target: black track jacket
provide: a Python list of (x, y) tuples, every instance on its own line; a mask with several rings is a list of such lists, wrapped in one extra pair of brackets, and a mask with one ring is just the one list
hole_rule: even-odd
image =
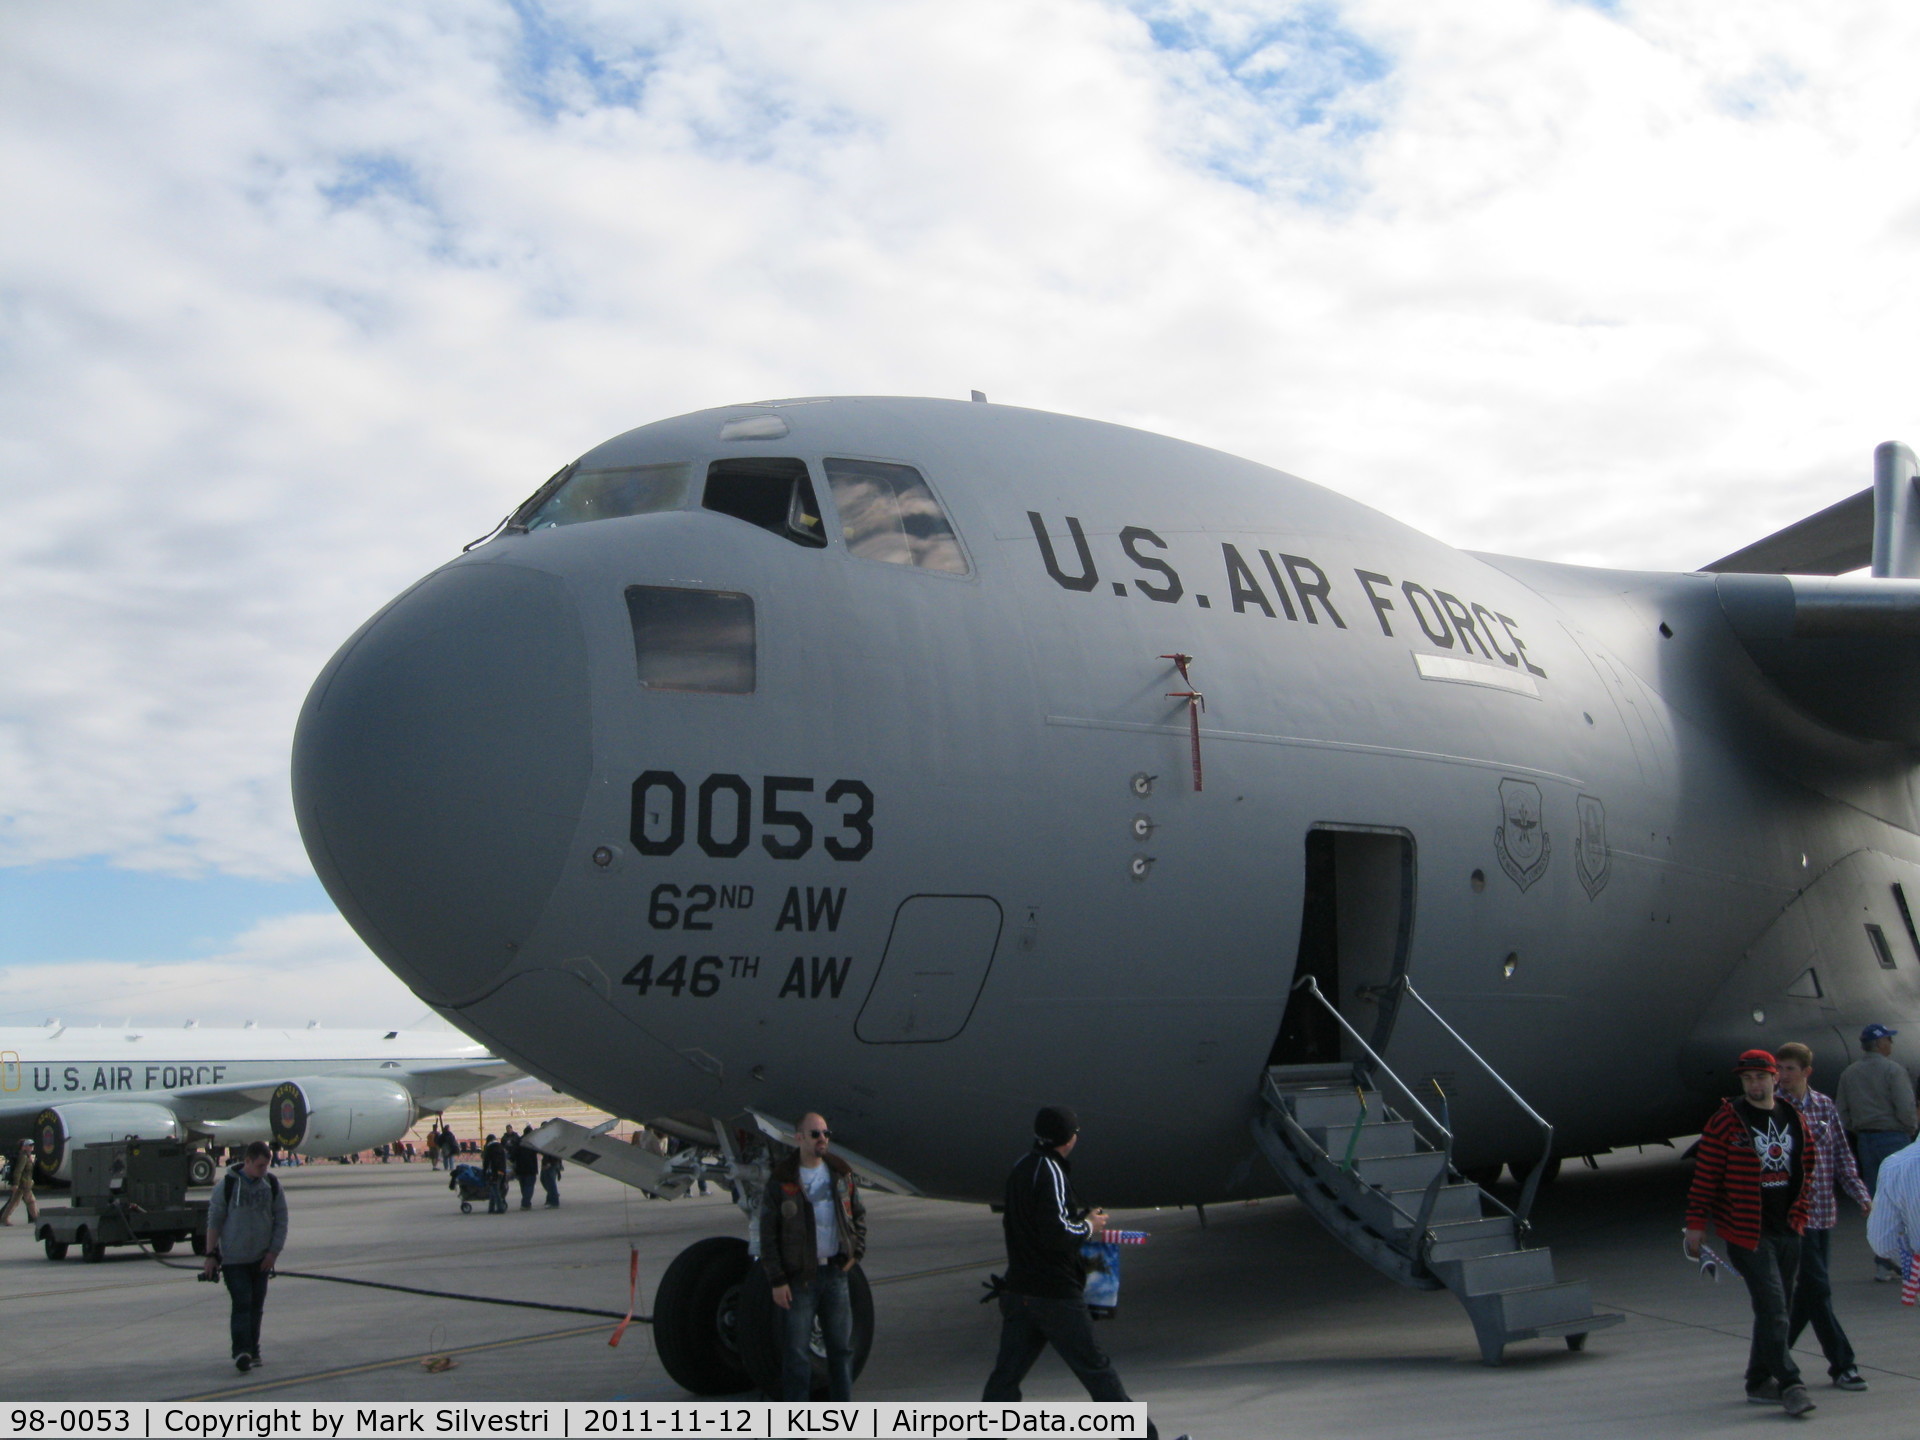
[(1091, 1235), (1091, 1228), (1071, 1186), (1068, 1162), (1053, 1149), (1037, 1146), (1015, 1166), (1007, 1182), (1003, 1220), (1009, 1263), (1003, 1286), (1008, 1292), (1040, 1298), (1077, 1300), (1083, 1296), (1085, 1273), (1079, 1250)]

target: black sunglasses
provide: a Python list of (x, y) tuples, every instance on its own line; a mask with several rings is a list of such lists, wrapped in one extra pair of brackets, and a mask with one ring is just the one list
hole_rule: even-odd
[(809, 1137), (816, 1138), (831, 1138), (831, 1131), (823, 1129), (810, 1129), (807, 1133)]

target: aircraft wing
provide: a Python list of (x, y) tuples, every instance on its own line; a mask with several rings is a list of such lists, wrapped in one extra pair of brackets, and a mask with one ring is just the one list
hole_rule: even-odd
[(1870, 487), (1701, 568), (1710, 573), (1837, 575), (1869, 565), (1872, 555), (1875, 512), (1874, 489)]
[(1920, 744), (1920, 580), (1750, 574), (1720, 574), (1715, 581), (1721, 606), (1739, 640), (1763, 673), (1797, 706), (1833, 728), (1864, 739)]

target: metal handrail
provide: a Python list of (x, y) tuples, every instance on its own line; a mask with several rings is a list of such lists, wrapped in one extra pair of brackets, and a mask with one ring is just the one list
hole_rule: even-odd
[(1426, 1120), (1444, 1138), (1447, 1150), (1451, 1152), (1452, 1136), (1450, 1130), (1429, 1112), (1417, 1096), (1340, 1013), (1338, 1009), (1320, 989), (1314, 976), (1306, 974), (1294, 985), (1293, 990), (1305, 990), (1317, 999), (1361, 1049), (1376, 1069), (1391, 1079)]
[(1307, 974), (1292, 987), (1296, 991), (1305, 989), (1320, 1003), (1366, 1055), (1376, 1073), (1383, 1074), (1393, 1082), (1440, 1136), (1442, 1163), (1425, 1188), (1418, 1214), (1410, 1214), (1389, 1196), (1384, 1197), (1393, 1210), (1407, 1219), (1413, 1227), (1414, 1244), (1413, 1253), (1416, 1263), (1423, 1264), (1426, 1243), (1432, 1228), (1431, 1222), (1438, 1195), (1452, 1169), (1453, 1139), (1451, 1128), (1431, 1114), (1415, 1093), (1353, 1027), (1318, 986), (1315, 977)]
[(1513, 1212), (1518, 1225), (1524, 1229), (1540, 1184), (1552, 1157), (1554, 1129), (1499, 1073), (1488, 1061), (1465, 1040), (1413, 986), (1403, 975), (1398, 983), (1404, 993), (1415, 1000), (1542, 1130), (1544, 1135), (1541, 1160), (1529, 1173), (1523, 1184), (1519, 1205)]

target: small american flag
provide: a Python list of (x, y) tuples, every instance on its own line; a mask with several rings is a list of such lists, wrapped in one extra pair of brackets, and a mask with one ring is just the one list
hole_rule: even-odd
[(1920, 1299), (1920, 1259), (1910, 1249), (1905, 1255), (1902, 1268), (1901, 1303), (1906, 1306), (1914, 1306)]
[(1099, 1243), (1122, 1245), (1138, 1245), (1146, 1243), (1149, 1238), (1149, 1232), (1118, 1230), (1109, 1229), (1098, 1233), (1096, 1238)]

